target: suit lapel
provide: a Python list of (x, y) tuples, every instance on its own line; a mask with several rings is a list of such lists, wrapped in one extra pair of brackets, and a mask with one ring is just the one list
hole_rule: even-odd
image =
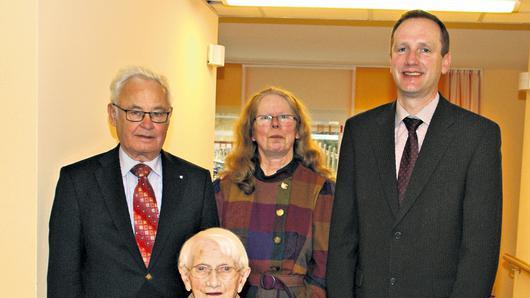
[(395, 103), (387, 105), (377, 117), (376, 120), (377, 125), (373, 126), (373, 132), (371, 133), (373, 148), (372, 148), (376, 158), (381, 181), (384, 189), (386, 201), (394, 216), (396, 216), (399, 210), (398, 201), (398, 197), (396, 180), (395, 159), (394, 129), (395, 125)]
[(453, 125), (456, 120), (450, 103), (444, 98), (440, 96), (440, 100), (434, 114), (423, 143), (408, 186), (396, 222), (397, 225), (410, 209), (418, 198), (421, 192), (430, 179), (430, 177), (436, 168), (440, 160), (454, 136), (457, 128)]
[(123, 182), (120, 168), (118, 147), (117, 147), (101, 157), (100, 161), (101, 167), (95, 173), (98, 184), (102, 192), (107, 209), (108, 209), (114, 224), (118, 230), (123, 242), (125, 243), (131, 254), (139, 266), (145, 267), (135, 240), (130, 219), (129, 212), (123, 187)]
[(176, 215), (178, 210), (183, 209), (181, 196), (184, 188), (184, 183), (187, 178), (186, 174), (179, 165), (179, 161), (172, 156), (163, 151), (161, 152), (162, 163), (163, 178), (162, 200), (159, 221), (156, 238), (149, 266), (150, 268), (154, 266), (167, 241), (169, 235), (172, 233), (175, 226), (173, 222), (179, 218)]

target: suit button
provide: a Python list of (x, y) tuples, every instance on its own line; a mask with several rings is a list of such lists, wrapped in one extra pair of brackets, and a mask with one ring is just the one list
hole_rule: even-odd
[(397, 280), (397, 279), (393, 277), (391, 278), (390, 279), (390, 285), (393, 286), (396, 284)]
[(401, 232), (397, 231), (399, 232), (395, 232), (394, 236), (396, 240), (399, 240), (402, 236), (402, 232)]
[(145, 276), (145, 279), (149, 281), (153, 279), (152, 275), (149, 273)]

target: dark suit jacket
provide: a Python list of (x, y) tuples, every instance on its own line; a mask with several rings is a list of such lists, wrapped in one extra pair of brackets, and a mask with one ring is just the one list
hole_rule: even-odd
[(441, 97), (428, 129), (401, 207), (398, 202), (394, 141), (395, 103), (385, 105), (351, 118), (347, 121), (342, 142), (331, 226), (327, 273), (329, 297), (411, 298), (434, 297), (484, 298), (489, 297), (498, 264), (502, 202), (500, 132), (498, 124), (451, 104)]
[(126, 201), (120, 169), (118, 146), (110, 151), (62, 168), (57, 187), (50, 220), (48, 279), (48, 298), (57, 297), (65, 298), (84, 297), (186, 297), (183, 284), (178, 273), (177, 260), (180, 249), (184, 241), (193, 234), (205, 228), (219, 225), (210, 175), (208, 171), (165, 152), (161, 152), (163, 177), (162, 203), (157, 234), (149, 267), (145, 267), (135, 241)]

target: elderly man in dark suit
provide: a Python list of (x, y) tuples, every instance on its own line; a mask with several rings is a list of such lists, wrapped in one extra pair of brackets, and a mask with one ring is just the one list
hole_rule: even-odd
[(443, 23), (435, 16), (423, 11), (409, 11), (393, 27), (390, 53), (391, 71), (398, 90), (397, 101), (355, 116), (347, 121), (341, 147), (336, 192), (331, 225), (327, 272), (328, 296), (332, 298), (364, 297), (375, 298), (416, 298), (431, 297), (486, 298), (490, 295), (498, 263), (502, 203), (500, 133), (498, 125), (489, 120), (449, 103), (437, 90), (440, 75), (447, 72), (450, 65), (449, 36)]
[(178, 274), (177, 258), (181, 246), (188, 237), (205, 228), (219, 225), (210, 175), (208, 171), (161, 150), (165, 139), (172, 111), (168, 86), (165, 78), (141, 67), (132, 67), (121, 71), (111, 85), (111, 102), (108, 106), (109, 120), (116, 129), (120, 144), (114, 149), (65, 167), (61, 171), (56, 191), (50, 222), (48, 280), (48, 297), (74, 298), (79, 297), (185, 297), (185, 291)]

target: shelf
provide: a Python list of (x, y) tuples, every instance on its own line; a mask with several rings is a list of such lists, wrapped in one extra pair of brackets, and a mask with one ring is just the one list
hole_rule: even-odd
[(339, 137), (339, 135), (337, 134), (317, 134), (313, 133), (312, 136), (313, 139), (316, 140), (325, 140), (338, 141)]

